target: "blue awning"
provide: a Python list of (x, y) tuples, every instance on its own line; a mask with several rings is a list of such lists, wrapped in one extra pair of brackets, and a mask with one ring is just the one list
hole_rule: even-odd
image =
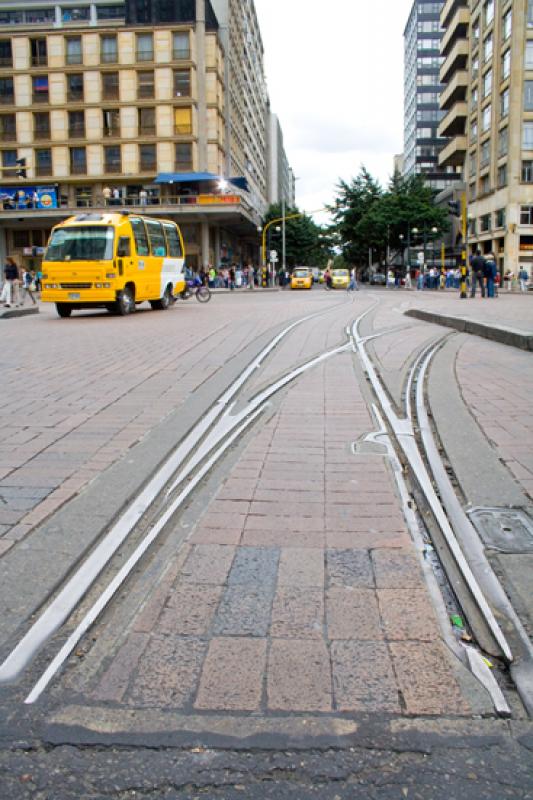
[[(189, 172), (187, 173), (162, 173), (158, 174), (154, 182), (158, 184), (177, 184), (205, 182), (216, 182), (224, 179), (220, 176), (206, 172)], [(236, 177), (227, 179), (227, 182), (245, 191), (249, 191), (248, 183), (245, 177)]]

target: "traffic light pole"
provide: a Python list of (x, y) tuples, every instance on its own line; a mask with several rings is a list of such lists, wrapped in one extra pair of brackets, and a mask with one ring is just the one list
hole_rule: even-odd
[(468, 236), (467, 213), (466, 193), (463, 193), (461, 199), (461, 211), (462, 233), (461, 273), (460, 299), (464, 299), (467, 298), (467, 275), (468, 269), (467, 265), (468, 249)]

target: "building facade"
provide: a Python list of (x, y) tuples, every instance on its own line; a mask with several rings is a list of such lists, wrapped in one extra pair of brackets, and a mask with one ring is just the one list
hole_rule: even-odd
[(258, 259), (258, 227), (267, 204), (267, 98), (263, 73), (262, 44), (252, 1), (220, 0), (71, 0), (9, 3), (0, 0), (0, 164), (2, 171), (0, 202), (0, 256), (13, 255), (20, 262), (36, 268), (51, 226), (80, 209), (101, 207), (109, 190), (118, 196), (115, 203), (177, 219), (185, 236), (188, 264), (195, 267)]
[(494, 252), (501, 270), (511, 269), (515, 274), (522, 264), (531, 273), (533, 262), (533, 0), (446, 0), (440, 20), (445, 29), (441, 78), (445, 86), (440, 103), (446, 114), (441, 124), (441, 132), (452, 138), (440, 154), (440, 165), (461, 164), (466, 187), (469, 224), (469, 251), (479, 248), (485, 253)]
[(455, 171), (451, 166), (439, 167), (438, 153), (445, 142), (437, 131), (442, 114), (439, 103), (439, 98), (442, 86), (439, 79), (441, 38), (440, 15), (444, 0), (414, 0), (404, 34), (404, 133), (403, 174), (407, 176), (415, 174), (424, 174), (428, 184), (438, 192), (456, 181)]
[(270, 112), (268, 130), (268, 198), (269, 204), (280, 204), (283, 200), (288, 208), (294, 206), (294, 177), (284, 147), (282, 130), (277, 116)]

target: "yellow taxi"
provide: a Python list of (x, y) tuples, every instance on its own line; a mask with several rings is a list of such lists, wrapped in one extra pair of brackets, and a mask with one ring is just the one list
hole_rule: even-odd
[(313, 274), (311, 269), (307, 268), (295, 268), (292, 273), (291, 278), (291, 289), (311, 289), (313, 284)]
[(347, 289), (350, 281), (350, 275), (349, 270), (345, 269), (335, 269), (331, 271), (332, 279), (331, 286), (335, 289)]

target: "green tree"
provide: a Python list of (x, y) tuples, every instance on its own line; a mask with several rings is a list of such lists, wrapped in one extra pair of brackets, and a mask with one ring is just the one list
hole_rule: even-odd
[(382, 196), (382, 188), (363, 165), (358, 175), (349, 182), (341, 180), (337, 187), (338, 193), (334, 205), (328, 208), (333, 218), (341, 252), (346, 262), (358, 265), (367, 262), (369, 245), (367, 239), (359, 225), (366, 215), (379, 200)]
[[(322, 257), (323, 245), (321, 238), (322, 229), (311, 218), (296, 207), (285, 207), (285, 217), (301, 213), (300, 217), (286, 220), (285, 227), (286, 259), (287, 266), (291, 269), (297, 265), (305, 265), (314, 266), (317, 259)], [(267, 250), (277, 250), (279, 262), (281, 262), (282, 246), (282, 222), (272, 224), (267, 232)], [(270, 221), (282, 217), (282, 209), (280, 204), (272, 204), (265, 215), (264, 226)], [(276, 230), (279, 226), (280, 230)]]

